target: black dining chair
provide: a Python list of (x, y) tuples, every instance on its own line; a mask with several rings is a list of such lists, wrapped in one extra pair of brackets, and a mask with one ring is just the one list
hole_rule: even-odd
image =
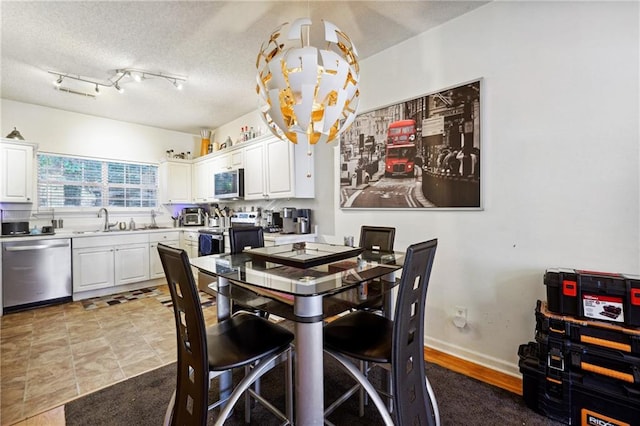
[(395, 235), (395, 227), (386, 227), (362, 225), (360, 232), (359, 247), (363, 248), (366, 250), (373, 250), (390, 252), (393, 251)]
[(231, 254), (236, 254), (240, 253), (247, 248), (255, 248), (264, 247), (264, 232), (261, 227), (253, 226), (249, 226), (245, 227), (233, 227), (229, 228), (229, 234), (230, 250)]
[[(198, 293), (186, 251), (158, 243), (158, 250), (172, 299), (176, 326), (177, 342), (177, 378), (176, 389), (166, 413), (165, 424), (176, 425), (206, 425), (208, 410), (223, 406), (215, 424), (223, 424), (239, 398), (246, 392), (259, 402), (286, 424), (292, 423), (293, 410), (292, 403), (292, 377), (291, 344), (295, 336), (287, 330), (258, 316), (246, 313), (240, 313), (206, 328)], [(249, 389), (252, 384), (271, 368), (276, 360), (285, 355), (288, 363), (285, 372), (286, 414), (276, 409), (261, 396)], [(228, 397), (209, 405), (208, 396), (211, 376), (224, 372), (245, 366), (245, 375)]]
[[(325, 297), (323, 301), (325, 312), (331, 313), (340, 313), (346, 310), (364, 309), (382, 311), (384, 299), (382, 295), (382, 287), (379, 280), (375, 280), (360, 284), (367, 287), (366, 297), (363, 301), (360, 296), (361, 288), (355, 288), (344, 291), (334, 295)], [(359, 238), (359, 246), (373, 254), (377, 253), (392, 252), (394, 247), (395, 231), (395, 227), (389, 227), (362, 225)]]
[[(359, 383), (326, 409), (325, 414), (329, 415), (333, 410), (362, 387), (367, 392), (381, 414), (386, 424), (393, 424), (392, 415), (396, 424), (439, 425), (439, 416), (436, 400), (425, 374), (424, 367), (424, 319), (427, 289), (437, 246), (437, 238), (429, 241), (411, 245), (407, 250), (399, 285), (394, 319), (390, 320), (374, 312), (361, 310), (350, 313), (324, 326), (325, 351), (341, 363), (349, 373)], [(375, 390), (365, 375), (349, 358), (370, 363), (373, 366), (384, 364), (390, 365), (391, 377), (391, 395), (384, 395), (392, 399), (392, 414), (388, 411), (378, 392), (385, 393)]]
[[(230, 254), (237, 254), (241, 253), (248, 248), (257, 248), (264, 247), (264, 232), (261, 227), (253, 226), (233, 227), (229, 228)], [(232, 300), (232, 312), (246, 311), (254, 313), (265, 318), (269, 318), (269, 312), (255, 308), (270, 301), (247, 289), (241, 288), (234, 288), (233, 290), (236, 297)]]

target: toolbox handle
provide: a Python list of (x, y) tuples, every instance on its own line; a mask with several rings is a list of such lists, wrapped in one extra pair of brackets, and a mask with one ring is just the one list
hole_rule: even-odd
[(627, 352), (631, 352), (631, 345), (618, 342), (615, 342), (604, 339), (588, 336), (580, 335), (580, 341), (584, 343), (605, 347), (613, 349), (620, 350)]
[(625, 373), (607, 368), (584, 362), (581, 362), (580, 366), (583, 370), (592, 372), (624, 381), (630, 383), (634, 383), (634, 378), (632, 374)]

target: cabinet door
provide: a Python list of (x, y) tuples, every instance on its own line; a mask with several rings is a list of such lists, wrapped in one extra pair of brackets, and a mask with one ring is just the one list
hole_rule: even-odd
[(119, 285), (147, 280), (149, 279), (149, 244), (140, 243), (142, 244), (134, 244), (118, 246), (115, 247), (115, 284)]
[[(149, 257), (150, 261), (149, 266), (149, 279), (164, 278), (165, 275), (157, 248), (157, 241), (149, 244)], [(171, 241), (164, 241), (161, 243), (172, 247), (179, 248), (179, 240), (173, 240)]]
[(115, 281), (114, 276), (114, 251), (113, 247), (98, 247), (94, 248), (73, 249), (73, 292), (76, 293), (84, 291), (114, 286)]
[(244, 156), (245, 152), (242, 148), (237, 150), (230, 153), (230, 162), (231, 168), (236, 169), (243, 168), (244, 166)]
[(244, 157), (245, 167), (244, 177), (245, 181), (245, 200), (260, 199), (264, 199), (266, 195), (264, 180), (264, 145), (260, 143), (249, 146), (246, 148)]
[(0, 202), (32, 202), (33, 192), (33, 147), (29, 145), (7, 144), (1, 144), (0, 149)]
[(213, 160), (208, 160), (193, 164), (193, 179), (192, 184), (193, 202), (197, 203), (209, 201), (213, 199)]
[(160, 164), (159, 168), (160, 180), (160, 189), (161, 199), (163, 203), (173, 204), (178, 203), (192, 203), (191, 190), (191, 184), (192, 176), (190, 163), (172, 162), (165, 162)]
[(270, 198), (286, 198), (295, 196), (294, 187), (294, 145), (290, 142), (282, 140), (278, 138), (274, 138), (265, 142), (265, 151), (266, 185), (267, 193)]

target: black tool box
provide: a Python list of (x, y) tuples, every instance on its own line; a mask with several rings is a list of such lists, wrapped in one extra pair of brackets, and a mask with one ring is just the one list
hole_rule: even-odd
[(555, 368), (549, 365), (548, 354), (543, 353), (540, 342), (530, 342), (519, 346), (519, 367), (523, 377), (523, 397), (526, 405), (537, 412), (554, 420), (570, 425), (590, 426), (594, 425), (621, 426), (640, 426), (640, 390), (619, 380), (585, 371), (581, 373), (566, 369)]
[(551, 337), (568, 339), (573, 342), (586, 344), (613, 349), (640, 356), (640, 329), (623, 326), (604, 322), (584, 320), (573, 317), (551, 313), (546, 303), (538, 300), (535, 311), (536, 323), (536, 332), (546, 333)]
[(536, 340), (540, 346), (540, 352), (546, 359), (548, 368), (566, 372), (591, 373), (616, 379), (640, 390), (640, 358), (620, 351), (572, 342), (567, 339), (554, 338), (543, 332), (536, 332)]
[(544, 283), (547, 288), (547, 295), (548, 309), (552, 312), (587, 319), (604, 321), (632, 327), (640, 327), (640, 277), (633, 275), (589, 271), (560, 268), (546, 270), (544, 277)]

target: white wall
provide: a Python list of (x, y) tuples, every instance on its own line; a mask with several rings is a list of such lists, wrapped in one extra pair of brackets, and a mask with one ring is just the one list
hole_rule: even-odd
[[(157, 163), (165, 157), (167, 149), (174, 149), (175, 153), (186, 152), (199, 153), (200, 145), (200, 136), (129, 123), (39, 106), (5, 99), (0, 99), (1, 114), (0, 129), (5, 137), (15, 126), (27, 141), (37, 143), (39, 152), (58, 153), (106, 159)], [(82, 212), (57, 212), (57, 218), (63, 218), (65, 229), (98, 229), (103, 220), (96, 217), (97, 208), (87, 208)], [(137, 212), (123, 211), (111, 209), (110, 222), (123, 221), (127, 223), (133, 217), (138, 226), (151, 223), (150, 209), (141, 209)], [(165, 225), (172, 224), (170, 216), (173, 212), (162, 208), (157, 219), (158, 223)], [(30, 221), (31, 225), (41, 226), (50, 224), (48, 220), (32, 217)], [(5, 206), (5, 208), (28, 208), (31, 206)]]
[(2, 136), (7, 135), (15, 126), (26, 140), (37, 143), (39, 151), (112, 159), (157, 163), (165, 154), (166, 150), (173, 149), (177, 153), (191, 151), (195, 156), (200, 152), (200, 136), (118, 121), (8, 100), (1, 99), (1, 126)]
[[(389, 211), (335, 210), (336, 236), (356, 235), (361, 223), (397, 226), (396, 247), (402, 249), (415, 242), (438, 237), (439, 244), (429, 291), (426, 324), (427, 344), (442, 350), (517, 375), (517, 346), (533, 339), (535, 301), (547, 297), (542, 275), (546, 268), (559, 266), (640, 274), (639, 223), (639, 11), (637, 2), (495, 2), (361, 62), (361, 112), (367, 111), (482, 77), (481, 103), (482, 185), (484, 211)], [(463, 331), (454, 327), (450, 319), (455, 306), (467, 306), (469, 323)]]

